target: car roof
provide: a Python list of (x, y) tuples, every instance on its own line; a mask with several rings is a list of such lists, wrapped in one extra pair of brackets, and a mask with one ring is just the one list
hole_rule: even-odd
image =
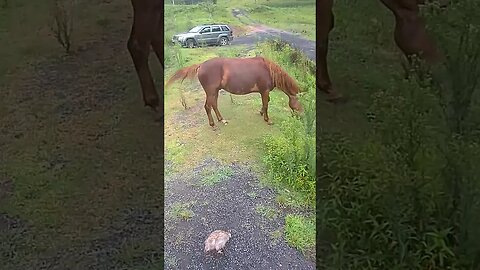
[(226, 24), (203, 24), (201, 25), (197, 25), (200, 26), (227, 26), (228, 28), (228, 25)]

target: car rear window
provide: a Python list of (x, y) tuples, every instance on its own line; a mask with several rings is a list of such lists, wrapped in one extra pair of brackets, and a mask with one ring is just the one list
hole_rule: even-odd
[(225, 26), (221, 26), (222, 30), (225, 31), (229, 31), (229, 29)]
[[(212, 28), (212, 32), (220, 32), (221, 30), (219, 26), (213, 26)], [(226, 31), (225, 29), (224, 31)]]

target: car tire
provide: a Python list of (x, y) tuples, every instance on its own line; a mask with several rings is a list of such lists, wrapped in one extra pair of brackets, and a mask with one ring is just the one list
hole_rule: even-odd
[(219, 45), (222, 46), (228, 45), (228, 39), (225, 37), (221, 37), (219, 41)]
[(195, 47), (195, 43), (193, 39), (188, 39), (186, 42), (186, 46), (189, 48), (193, 48)]

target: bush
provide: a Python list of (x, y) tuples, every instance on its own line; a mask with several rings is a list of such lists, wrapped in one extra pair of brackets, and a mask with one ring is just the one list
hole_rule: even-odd
[[(309, 61), (300, 53), (286, 44), (277, 42), (269, 42), (260, 46), (262, 55), (274, 61), (287, 70), (287, 72), (295, 78), (304, 92), (300, 99), (305, 111), (302, 117), (294, 116), (288, 118), (280, 124), (281, 135), (267, 135), (265, 139), (266, 153), (264, 160), (268, 167), (271, 175), (275, 182), (306, 194), (308, 204), (313, 205), (315, 201), (315, 135), (316, 116), (315, 93), (315, 74), (312, 70), (313, 64)], [(292, 57), (295, 57), (295, 61), (291, 61)]]

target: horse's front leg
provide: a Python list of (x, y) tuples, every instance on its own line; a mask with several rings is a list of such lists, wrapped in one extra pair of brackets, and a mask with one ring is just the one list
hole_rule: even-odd
[(264, 119), (264, 121), (268, 123), (270, 125), (272, 125), (274, 123), (269, 119), (268, 114), (268, 104), (270, 100), (269, 96), (269, 92), (267, 91), (261, 93), (262, 100), (262, 104), (261, 115), (263, 115)]
[[(264, 114), (263, 101), (262, 102), (262, 107), (259, 112), (262, 117)], [(268, 95), (268, 103), (270, 101), (270, 97)]]
[(218, 121), (223, 123), (225, 125), (229, 124), (228, 123), (228, 121), (224, 119), (223, 118), (218, 109), (218, 92), (217, 92), (214, 98), (213, 107), (213, 109), (217, 117)]
[(143, 94), (144, 102), (146, 106), (150, 106), (154, 111), (161, 111), (158, 93), (157, 93), (148, 64), (148, 60), (152, 38), (156, 29), (155, 25), (159, 19), (161, 14), (150, 6), (145, 6), (139, 5), (137, 1), (132, 1), (134, 12), (132, 30), (127, 45), (130, 54), (133, 61), (138, 78), (139, 78)]
[(316, 19), (318, 37), (317, 46), (318, 61), (316, 77), (317, 77), (317, 86), (319, 90), (324, 92), (328, 95), (327, 100), (333, 102), (340, 100), (343, 96), (335, 90), (333, 89), (331, 80), (329, 75), (327, 59), (329, 42), (329, 35), (334, 27), (333, 0), (320, 0), (316, 2), (319, 6), (318, 13)]

